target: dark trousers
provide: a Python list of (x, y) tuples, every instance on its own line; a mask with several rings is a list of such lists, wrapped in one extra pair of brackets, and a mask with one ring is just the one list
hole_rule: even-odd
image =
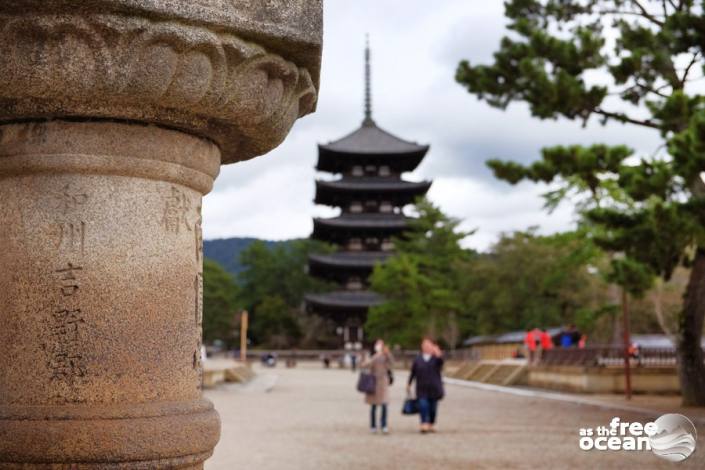
[[(381, 411), (381, 415), (380, 419), (382, 428), (387, 428), (387, 404), (380, 405)], [(377, 405), (372, 404), (371, 407), (370, 420), (370, 424), (371, 428), (376, 428), (376, 415)]]
[(437, 411), (438, 400), (434, 399), (426, 398), (419, 398), (418, 401), (421, 423), (426, 424), (435, 424)]

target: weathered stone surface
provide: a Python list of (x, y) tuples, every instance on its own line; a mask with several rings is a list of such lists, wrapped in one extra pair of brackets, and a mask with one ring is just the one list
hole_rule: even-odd
[(201, 469), (219, 437), (218, 415), (201, 393), (202, 250), (201, 197), (210, 190), (221, 165), (262, 154), (279, 144), (297, 118), (315, 109), (320, 61), (321, 0), (85, 0), (7, 0), (0, 2), (0, 169), (0, 245), (0, 324), (0, 469)]
[(0, 122), (27, 119), (87, 116), (148, 122), (184, 130), (214, 140), (223, 150), (223, 163), (247, 159), (264, 153), (281, 143), (296, 119), (315, 110), (321, 47), (321, 0), (238, 1), (212, 0), (182, 1), (150, 0), (90, 0), (79, 2), (64, 0), (11, 0), (0, 3), (0, 41), (3, 45), (0, 64), (3, 85), (0, 89)]
[(142, 465), (158, 460), (162, 466), (183, 455), (208, 455), (217, 441), (219, 424), (211, 405), (201, 399), (200, 382), (201, 294), (202, 283), (201, 194), (208, 191), (218, 171), (220, 154), (214, 143), (177, 131), (128, 124), (54, 121), (0, 126), (0, 215), (6, 222), (0, 226), (1, 253), (0, 296), (3, 305), (0, 344), (0, 462), (111, 462), (115, 459)]

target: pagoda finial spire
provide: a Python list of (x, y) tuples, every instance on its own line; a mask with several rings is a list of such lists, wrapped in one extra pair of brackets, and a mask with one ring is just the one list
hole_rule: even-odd
[(365, 61), (365, 96), (364, 109), (365, 117), (362, 125), (373, 125), (374, 123), (372, 116), (372, 107), (371, 84), (371, 74), (370, 55), (371, 57), (370, 49), (369, 34), (366, 34)]

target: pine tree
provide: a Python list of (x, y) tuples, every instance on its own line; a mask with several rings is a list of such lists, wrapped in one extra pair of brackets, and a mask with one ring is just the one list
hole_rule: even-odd
[[(562, 183), (559, 192), (552, 195), (559, 200), (576, 193), (589, 193), (591, 203), (581, 207), (586, 222), (595, 225), (601, 246), (626, 256), (614, 262), (613, 279), (638, 293), (657, 277), (668, 280), (679, 264), (691, 267), (688, 287), (684, 298), (676, 341), (683, 404), (705, 406), (705, 366), (701, 344), (705, 307), (705, 187), (700, 176), (705, 169), (705, 97), (692, 90), (691, 82), (703, 75), (702, 55), (705, 42), (705, 21), (702, 5), (690, 0), (510, 0), (505, 3), (511, 37), (504, 37), (491, 65), (472, 65), (467, 61), (460, 62), (455, 79), (482, 100), (501, 109), (513, 102), (527, 102), (533, 116), (542, 119), (565, 118), (584, 122), (597, 117), (604, 124), (614, 122), (652, 129), (663, 137), (665, 152), (657, 157), (642, 156), (637, 164), (625, 161), (634, 155), (628, 147), (599, 145), (545, 148), (539, 161), (529, 166), (495, 160), (489, 162), (497, 177), (515, 183), (523, 179)], [(607, 77), (602, 84), (594, 77)]]

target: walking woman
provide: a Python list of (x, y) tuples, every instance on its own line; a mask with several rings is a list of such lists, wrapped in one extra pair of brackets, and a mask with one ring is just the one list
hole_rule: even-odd
[(377, 433), (377, 408), (380, 408), (380, 425), (382, 433), (388, 434), (387, 419), (387, 407), (389, 399), (389, 394), (388, 390), (392, 376), (393, 358), (388, 348), (382, 339), (377, 339), (374, 345), (374, 354), (362, 363), (361, 367), (365, 368), (369, 368), (371, 374), (375, 376), (375, 393), (365, 395), (365, 400), (367, 404), (371, 405), (370, 414), (370, 425), (372, 433)]
[(444, 392), (441, 373), (444, 361), (441, 349), (429, 338), (423, 338), (421, 345), (421, 353), (413, 361), (407, 387), (407, 394), (410, 394), (412, 382), (416, 381), (416, 397), (418, 401), (421, 422), (420, 433), (435, 432), (438, 401), (443, 398)]

